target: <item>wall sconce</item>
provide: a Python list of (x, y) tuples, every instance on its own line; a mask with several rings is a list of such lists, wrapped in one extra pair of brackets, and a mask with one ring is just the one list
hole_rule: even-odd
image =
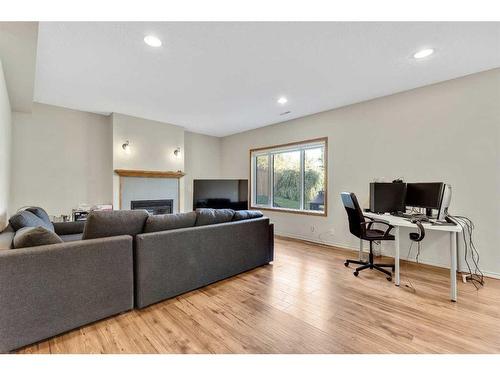
[(177, 147), (174, 151), (174, 156), (178, 158), (179, 157), (180, 157), (181, 152), (181, 148), (179, 147)]
[(130, 154), (130, 144), (129, 140), (126, 140), (125, 143), (122, 144), (122, 149), (128, 154)]

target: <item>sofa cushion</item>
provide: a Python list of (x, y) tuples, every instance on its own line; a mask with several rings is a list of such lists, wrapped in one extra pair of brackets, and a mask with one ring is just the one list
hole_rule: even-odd
[(53, 225), (49, 225), (40, 218), (33, 213), (26, 210), (24, 210), (17, 213), (10, 218), (9, 221), (10, 224), (15, 231), (17, 231), (22, 228), (27, 227), (36, 227), (40, 226), (52, 231), (53, 231)]
[(43, 208), (39, 207), (29, 207), (24, 210), (31, 212), (36, 216), (42, 220), (46, 224), (48, 229), (49, 229), (54, 232), (54, 227), (47, 213)]
[(168, 230), (184, 228), (189, 227), (194, 227), (197, 217), (196, 212), (190, 212), (188, 213), (169, 214), (161, 215), (150, 215), (147, 219), (143, 231), (144, 233), (164, 231)]
[(69, 234), (59, 235), (63, 242), (69, 242), (82, 240), (83, 234), (84, 233), (77, 233), (73, 234)]
[(130, 235), (134, 236), (142, 232), (146, 220), (149, 215), (146, 210), (119, 210), (115, 211), (93, 211), (88, 216), (85, 225), (82, 239), (89, 239), (109, 237), (123, 235)]
[(70, 222), (57, 222), (53, 223), (54, 227), (54, 230), (59, 236), (66, 235), (82, 234), (84, 229), (85, 223), (85, 221), (72, 221)]
[(15, 233), (15, 232), (11, 225), (9, 225), (1, 232), (0, 233), (0, 250), (5, 250), (10, 249), (12, 248), (12, 244)]
[(263, 217), (263, 215), (261, 211), (255, 210), (238, 210), (240, 211), (235, 211), (235, 213), (232, 220), (235, 221), (245, 220)]
[(196, 211), (197, 218), (196, 221), (196, 226), (210, 225), (215, 224), (229, 222), (233, 219), (234, 214), (234, 210), (230, 209), (222, 209), (202, 208), (198, 208)]
[(13, 241), (13, 248), (22, 248), (62, 243), (62, 239), (55, 233), (46, 228), (41, 226), (35, 227), (25, 227), (18, 230), (15, 234)]

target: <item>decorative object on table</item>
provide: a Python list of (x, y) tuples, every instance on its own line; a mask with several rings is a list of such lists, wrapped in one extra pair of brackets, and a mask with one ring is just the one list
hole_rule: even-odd
[(89, 214), (93, 211), (112, 211), (113, 209), (113, 205), (111, 204), (98, 204), (91, 206), (87, 204), (80, 204), (77, 209), (74, 209), (72, 213), (73, 221), (86, 221), (87, 218)]
[(63, 214), (58, 216), (52, 215), (50, 217), (51, 221), (55, 223), (66, 222), (70, 221), (69, 220), (69, 215), (65, 215)]
[(113, 205), (111, 204), (97, 204), (93, 206), (92, 205), (91, 211), (112, 211), (113, 209)]
[(73, 210), (72, 214), (73, 218), (73, 221), (86, 221), (88, 214), (89, 216), (90, 211), (78, 210)]

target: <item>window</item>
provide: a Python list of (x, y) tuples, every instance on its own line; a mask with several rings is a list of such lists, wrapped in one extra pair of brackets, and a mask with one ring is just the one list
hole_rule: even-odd
[(261, 149), (250, 150), (251, 162), (251, 204), (254, 208), (286, 211), (291, 212), (326, 215), (327, 193), (327, 176), (326, 172), (327, 160), (327, 138), (319, 139)]

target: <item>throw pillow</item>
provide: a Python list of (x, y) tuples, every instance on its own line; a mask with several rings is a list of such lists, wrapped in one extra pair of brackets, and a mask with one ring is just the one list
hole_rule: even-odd
[(13, 248), (22, 248), (62, 243), (62, 239), (58, 235), (44, 227), (40, 226), (36, 227), (24, 227), (17, 231), (14, 237), (13, 242)]
[(47, 213), (43, 208), (39, 207), (29, 207), (24, 210), (31, 212), (45, 222), (49, 230), (54, 231), (54, 227)]
[(49, 225), (36, 215), (29, 211), (24, 210), (17, 213), (10, 218), (9, 222), (13, 229), (17, 231), (25, 227), (35, 227), (40, 226), (52, 231), (53, 231), (53, 225)]

